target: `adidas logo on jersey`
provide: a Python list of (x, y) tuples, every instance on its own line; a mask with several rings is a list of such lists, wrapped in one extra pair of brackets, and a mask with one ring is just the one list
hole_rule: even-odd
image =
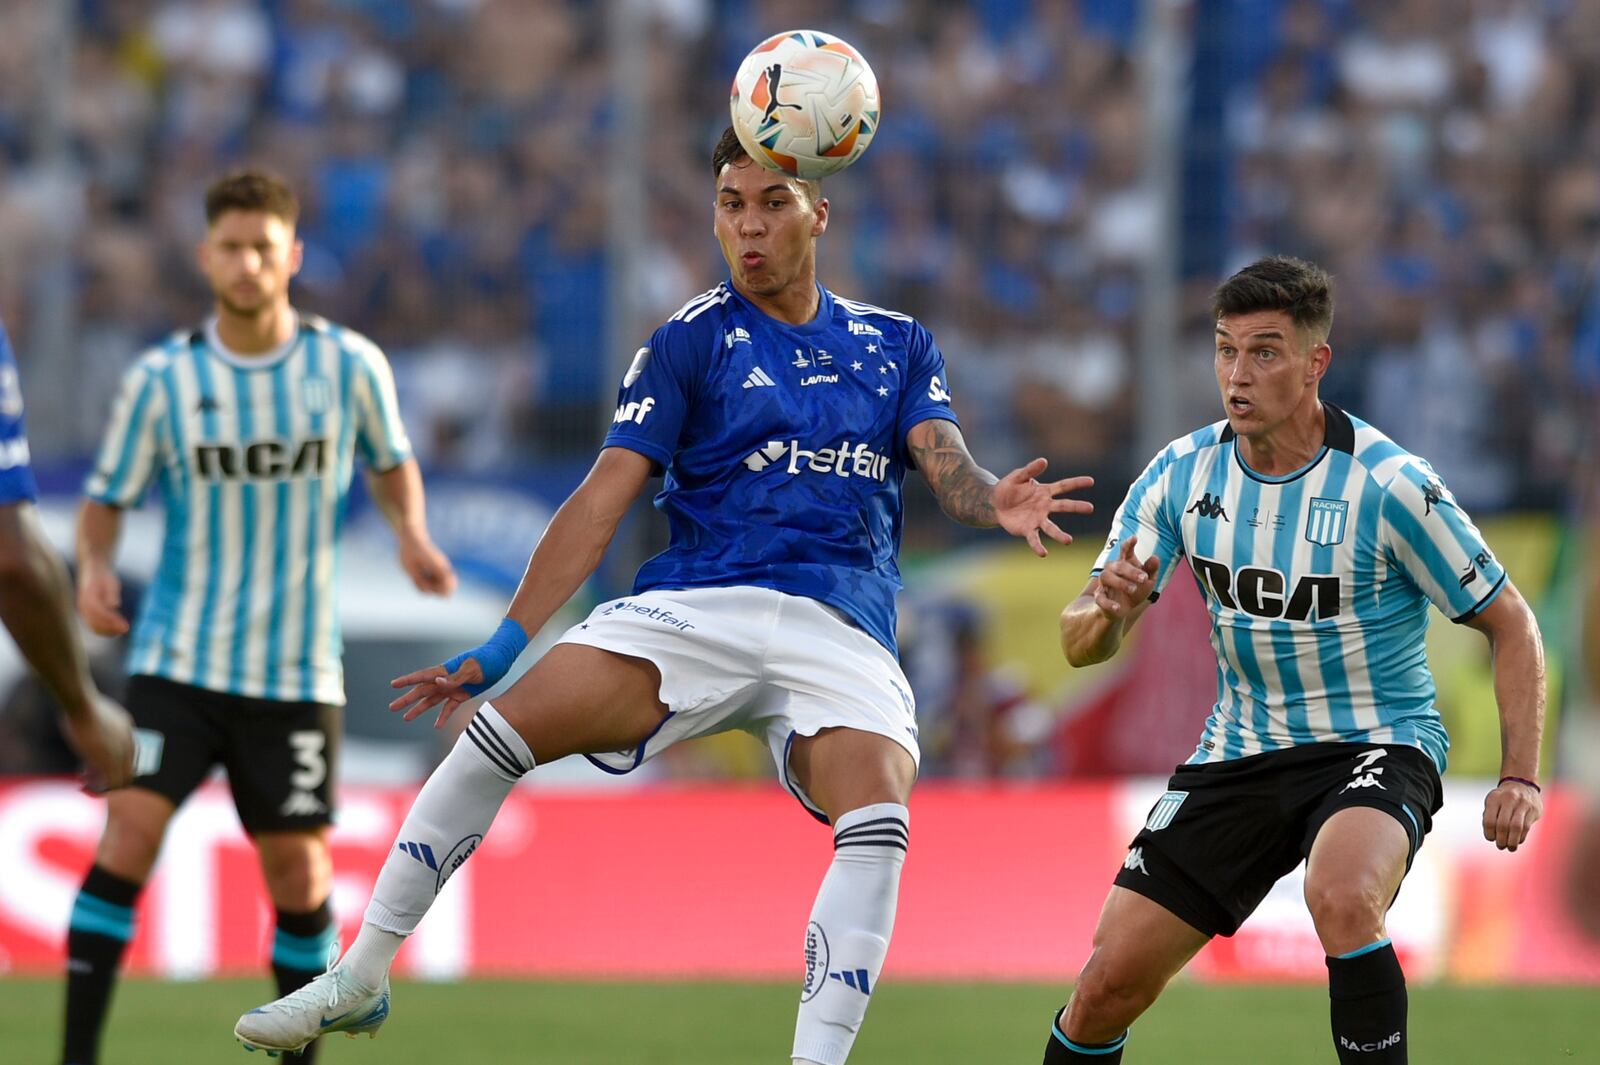
[(775, 386), (775, 382), (758, 366), (753, 369), (745, 380), (742, 387), (746, 389)]
[(820, 448), (813, 451), (802, 448), (797, 440), (772, 441), (742, 461), (751, 472), (761, 472), (788, 456), (787, 471), (791, 476), (806, 471), (843, 477), (860, 476), (882, 482), (886, 480), (891, 460), (888, 456), (874, 452), (867, 443), (852, 444), (846, 439), (836, 448)]

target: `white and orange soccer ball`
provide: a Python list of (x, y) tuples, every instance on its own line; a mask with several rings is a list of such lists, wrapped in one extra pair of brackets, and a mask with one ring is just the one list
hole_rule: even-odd
[(762, 166), (791, 176), (813, 181), (836, 173), (862, 157), (878, 128), (880, 112), (879, 92), (875, 75), (858, 50), (839, 38), (815, 30), (797, 30), (773, 35), (755, 48), (744, 58), (733, 81), (730, 102), (733, 129), (747, 153)]

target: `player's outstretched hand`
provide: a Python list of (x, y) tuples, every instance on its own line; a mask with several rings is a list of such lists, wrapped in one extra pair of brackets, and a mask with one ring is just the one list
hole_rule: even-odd
[(1024, 538), (1035, 554), (1044, 558), (1048, 553), (1042, 542), (1041, 532), (1063, 545), (1072, 543), (1072, 537), (1052, 521), (1051, 515), (1063, 513), (1087, 514), (1093, 511), (1092, 503), (1082, 500), (1063, 498), (1066, 494), (1090, 488), (1094, 482), (1092, 477), (1084, 476), (1067, 478), (1048, 483), (1040, 483), (1035, 479), (1047, 466), (1045, 458), (1037, 458), (1028, 464), (1005, 475), (992, 488), (991, 500), (997, 524), (1010, 534)]
[(442, 727), (455, 710), (472, 695), (467, 685), (476, 686), (484, 676), (476, 659), (468, 658), (452, 673), (439, 664), (391, 680), (391, 687), (409, 689), (389, 703), (390, 712), (403, 712), (404, 720), (411, 721), (437, 706), (441, 708), (434, 727)]
[(453, 568), (448, 558), (428, 537), (425, 532), (419, 535), (402, 536), (399, 543), (399, 560), (402, 566), (417, 588), (424, 593), (442, 596), (453, 595), (457, 582)]
[(97, 691), (91, 696), (88, 712), (80, 716), (63, 718), (61, 727), (71, 746), (84, 763), (85, 786), (93, 793), (126, 786), (132, 779), (134, 764), (134, 745), (132, 721), (125, 709)]
[(1526, 840), (1534, 823), (1541, 817), (1543, 809), (1542, 797), (1538, 790), (1516, 780), (1504, 780), (1486, 796), (1483, 819), (1484, 838), (1501, 850), (1514, 851)]
[(78, 611), (93, 632), (101, 636), (114, 637), (125, 634), (129, 629), (129, 623), (120, 612), (121, 602), (120, 580), (112, 570), (106, 567), (96, 565), (84, 567), (79, 576), (77, 594)]
[(1117, 555), (1100, 572), (1094, 600), (1102, 613), (1113, 619), (1125, 618), (1138, 605), (1148, 599), (1159, 571), (1159, 559), (1153, 554), (1141, 564), (1133, 552), (1138, 538), (1136, 534), (1127, 537), (1121, 544)]
[(518, 622), (506, 616), (491, 637), (479, 646), (455, 656), (442, 664), (408, 674), (391, 681), (391, 687), (409, 689), (389, 704), (390, 711), (402, 712), (405, 720), (413, 720), (435, 706), (442, 707), (434, 727), (441, 727), (460, 704), (490, 688), (504, 677), (529, 642), (528, 634)]

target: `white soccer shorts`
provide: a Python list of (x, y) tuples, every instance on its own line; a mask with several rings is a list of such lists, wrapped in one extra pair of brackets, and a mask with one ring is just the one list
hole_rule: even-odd
[(739, 729), (766, 740), (782, 782), (810, 812), (822, 819), (822, 813), (789, 775), (788, 753), (795, 736), (811, 736), (826, 728), (845, 727), (882, 735), (902, 745), (920, 766), (914, 698), (896, 657), (841, 612), (818, 601), (758, 586), (651, 591), (601, 604), (584, 621), (568, 630), (558, 642), (582, 644), (652, 662), (661, 674), (660, 698), (670, 712), (655, 733), (635, 749), (587, 756), (608, 773), (627, 773), (679, 740)]

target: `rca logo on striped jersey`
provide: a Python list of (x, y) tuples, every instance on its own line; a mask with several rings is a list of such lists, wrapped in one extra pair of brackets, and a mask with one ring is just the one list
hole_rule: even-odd
[(1241, 568), (1236, 573), (1225, 563), (1196, 555), (1192, 557), (1192, 566), (1202, 589), (1226, 609), (1242, 611), (1256, 617), (1297, 621), (1314, 620), (1319, 621), (1339, 616), (1342, 610), (1342, 582), (1338, 575), (1305, 575), (1295, 581), (1292, 592), (1288, 592), (1288, 580), (1285, 574), (1275, 569), (1251, 566)]
[(198, 444), (195, 448), (195, 467), (200, 479), (211, 481), (255, 480), (323, 476), (328, 473), (329, 457), (328, 439), (312, 438), (297, 442), (278, 440), (257, 441), (243, 445), (226, 443)]

